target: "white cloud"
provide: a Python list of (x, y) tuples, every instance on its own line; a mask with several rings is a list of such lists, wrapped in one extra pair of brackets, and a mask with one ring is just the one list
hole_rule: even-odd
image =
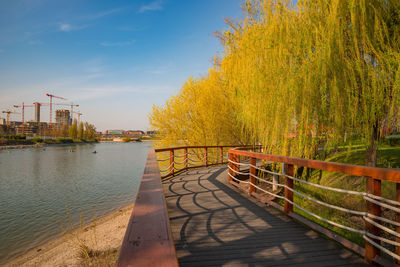
[(101, 42), (100, 45), (103, 46), (108, 47), (123, 46), (127, 46), (131, 45), (136, 41), (132, 40), (131, 41), (117, 42)]
[(68, 32), (72, 30), (72, 26), (69, 24), (64, 23), (60, 24), (59, 30), (61, 31)]
[(162, 2), (163, 1), (160, 0), (152, 2), (147, 5), (145, 5), (141, 6), (138, 12), (139, 13), (143, 13), (148, 11), (152, 11), (161, 10), (163, 9)]

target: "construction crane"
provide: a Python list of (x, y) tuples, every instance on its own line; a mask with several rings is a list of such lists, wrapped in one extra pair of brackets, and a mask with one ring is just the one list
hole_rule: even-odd
[(71, 117), (72, 122), (73, 120), (73, 113), (77, 113), (73, 111), (73, 107), (79, 107), (79, 104), (75, 104), (71, 103), (70, 104), (66, 103), (54, 103), (54, 105), (57, 105), (70, 106), (71, 110), (70, 109)]
[(9, 110), (5, 110), (3, 111), (2, 112), (2, 113), (6, 113), (7, 114), (6, 119), (6, 124), (7, 128), (9, 126), (10, 118), (10, 114), (20, 114), (20, 113), (13, 111)]
[(22, 108), (22, 135), (24, 135), (24, 128), (25, 124), (24, 121), (25, 123), (24, 118), (24, 113), (25, 107), (35, 107), (35, 105), (24, 105), (24, 102), (22, 102), (22, 105), (14, 105), (15, 108)]
[(50, 97), (50, 103), (49, 101), (50, 109), (50, 119), (49, 126), (52, 127), (52, 102), (53, 98), (61, 99), (64, 100), (68, 100), (65, 98), (61, 97), (46, 93), (46, 96)]
[(78, 124), (80, 124), (80, 116), (83, 115), (81, 112), (74, 112), (74, 111), (72, 112), (78, 115)]

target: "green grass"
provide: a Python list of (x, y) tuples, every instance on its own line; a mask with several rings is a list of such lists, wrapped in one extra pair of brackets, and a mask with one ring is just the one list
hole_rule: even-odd
[[(330, 204), (358, 211), (366, 211), (366, 206), (365, 200), (360, 196), (345, 194), (317, 188), (307, 185), (301, 183), (295, 182), (295, 190), (306, 195)], [(336, 188), (344, 189), (362, 192), (366, 192), (366, 178), (360, 177), (319, 170), (310, 170), (308, 177), (305, 169), (301, 178), (310, 182)], [(329, 208), (313, 202), (295, 194), (294, 195), (294, 202), (309, 211), (329, 220), (358, 229), (364, 229), (364, 224), (363, 219), (359, 216), (349, 214), (344, 212)], [(379, 147), (377, 167), (388, 168), (400, 168), (400, 147), (393, 147), (383, 145)], [(365, 165), (365, 148), (360, 147), (350, 151), (338, 152), (330, 156), (326, 161), (345, 163), (356, 165)], [(361, 246), (364, 246), (364, 240), (361, 235), (333, 226), (305, 213), (295, 207), (295, 212), (312, 221), (344, 237)], [(382, 196), (394, 200), (396, 196), (395, 183), (391, 182), (382, 181)], [(384, 216), (394, 219), (394, 214), (389, 212), (385, 212)]]

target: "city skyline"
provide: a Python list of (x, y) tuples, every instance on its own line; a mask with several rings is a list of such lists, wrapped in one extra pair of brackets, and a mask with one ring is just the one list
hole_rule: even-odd
[[(212, 65), (212, 56), (222, 53), (223, 48), (218, 39), (213, 36), (213, 32), (227, 29), (224, 20), (225, 16), (236, 20), (242, 16), (241, 5), (242, 1), (223, 0), (219, 1), (115, 1), (111, 2), (105, 1), (63, 1), (55, 3), (46, 0), (28, 1), (4, 1), (0, 14), (0, 80), (0, 110), (13, 109), (13, 105), (31, 105), (35, 102), (49, 103), (46, 93), (63, 97), (68, 100), (56, 102), (80, 104), (78, 110), (83, 113), (82, 119), (95, 125), (100, 132), (109, 129), (136, 129), (149, 130), (147, 116), (153, 104), (159, 105), (163, 103), (172, 95), (177, 93), (187, 77), (205, 74)], [(34, 109), (25, 109), (25, 121), (34, 120)], [(42, 121), (49, 121), (49, 109), (43, 106)], [(11, 114), (11, 121), (21, 120), (21, 114)], [(0, 114), (4, 119), (6, 114)]]

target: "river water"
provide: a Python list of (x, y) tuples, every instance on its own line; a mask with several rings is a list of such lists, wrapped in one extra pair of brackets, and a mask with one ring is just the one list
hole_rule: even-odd
[(152, 144), (148, 143), (104, 143), (67, 146), (50, 146), (42, 148), (35, 148), (0, 151), (0, 265), (20, 254), (62, 234), (64, 228), (71, 229), (71, 224), (78, 227), (82, 222), (87, 223), (94, 219), (105, 215), (117, 209), (134, 201), (143, 171), (148, 151)]

